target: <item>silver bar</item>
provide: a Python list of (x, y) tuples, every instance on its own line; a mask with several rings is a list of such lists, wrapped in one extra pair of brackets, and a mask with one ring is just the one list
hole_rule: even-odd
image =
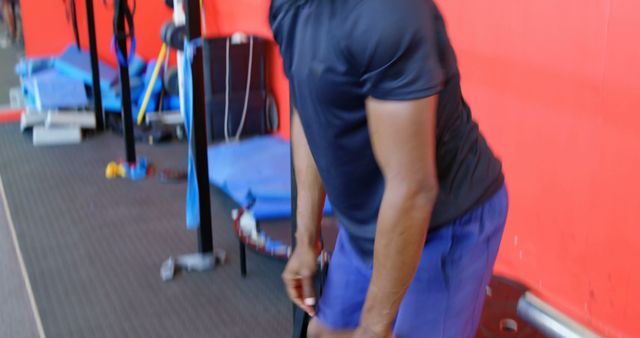
[(527, 292), (520, 298), (517, 308), (518, 315), (524, 320), (550, 338), (599, 338), (601, 337), (549, 305), (529, 292)]
[(154, 122), (159, 122), (166, 125), (180, 125), (184, 124), (184, 120), (182, 115), (177, 111), (168, 111), (164, 112), (157, 112), (149, 113), (145, 114), (146, 120), (147, 123)]

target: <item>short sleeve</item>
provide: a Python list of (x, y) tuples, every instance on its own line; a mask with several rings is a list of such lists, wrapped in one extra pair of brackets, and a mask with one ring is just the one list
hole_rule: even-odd
[(427, 0), (372, 0), (363, 2), (352, 14), (357, 17), (347, 27), (349, 35), (344, 48), (351, 65), (358, 73), (365, 95), (384, 100), (412, 100), (436, 95), (443, 87), (445, 75), (439, 57), (435, 10), (433, 3)]

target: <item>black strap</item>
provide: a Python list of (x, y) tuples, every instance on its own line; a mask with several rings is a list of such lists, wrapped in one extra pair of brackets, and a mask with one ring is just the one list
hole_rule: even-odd
[(81, 48), (79, 31), (77, 17), (76, 7), (75, 0), (70, 0), (67, 3), (67, 0), (63, 0), (65, 8), (65, 14), (67, 22), (72, 24), (73, 31), (74, 35), (75, 43), (78, 49)]
[(80, 37), (79, 32), (78, 23), (77, 19), (76, 6), (75, 0), (70, 0), (70, 10), (72, 23), (74, 34), (76, 45), (79, 50), (81, 47)]
[[(137, 1), (134, 1), (134, 5), (133, 10), (130, 8), (127, 0), (115, 0), (114, 4), (114, 8), (115, 14), (113, 24), (114, 34), (117, 39), (122, 37), (126, 38), (130, 37), (133, 38), (135, 35), (134, 16), (137, 5)], [(124, 15), (126, 22), (126, 26), (128, 27), (128, 31), (120, 32), (117, 27), (120, 15)], [(121, 2), (124, 1), (124, 10), (122, 13), (120, 10)]]

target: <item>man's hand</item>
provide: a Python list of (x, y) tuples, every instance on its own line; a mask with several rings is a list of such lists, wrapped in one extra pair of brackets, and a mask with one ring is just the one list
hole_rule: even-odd
[(284, 270), (282, 276), (288, 296), (291, 300), (295, 304), (311, 316), (315, 316), (316, 295), (314, 288), (314, 279), (317, 269), (317, 257), (316, 250), (310, 246), (300, 244), (293, 252)]

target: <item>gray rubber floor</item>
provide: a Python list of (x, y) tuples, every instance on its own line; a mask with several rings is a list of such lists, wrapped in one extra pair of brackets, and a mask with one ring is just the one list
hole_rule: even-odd
[[(0, 169), (17, 234), (47, 337), (289, 337), (291, 330), (291, 305), (287, 301), (279, 277), (283, 266), (282, 262), (248, 252), (248, 279), (240, 279), (237, 245), (228, 217), (232, 203), (217, 193), (213, 193), (214, 245), (227, 251), (231, 262), (211, 272), (181, 275), (172, 282), (165, 283), (160, 280), (159, 271), (161, 262), (169, 256), (192, 252), (196, 249), (196, 235), (184, 228), (184, 184), (163, 185), (156, 177), (135, 183), (127, 180), (105, 180), (103, 171), (107, 163), (123, 157), (123, 143), (119, 137), (109, 134), (90, 136), (82, 145), (33, 148), (29, 135), (21, 135), (16, 124), (0, 124)], [(167, 146), (138, 146), (138, 153), (143, 154), (160, 168), (181, 168), (186, 161), (186, 144), (172, 144)]]
[(31, 306), (27, 289), (27, 285), (20, 266), (15, 244), (12, 234), (9, 215), (5, 206), (5, 202), (4, 195), (0, 192), (0, 337), (25, 338), (38, 337), (37, 326), (34, 313)]

